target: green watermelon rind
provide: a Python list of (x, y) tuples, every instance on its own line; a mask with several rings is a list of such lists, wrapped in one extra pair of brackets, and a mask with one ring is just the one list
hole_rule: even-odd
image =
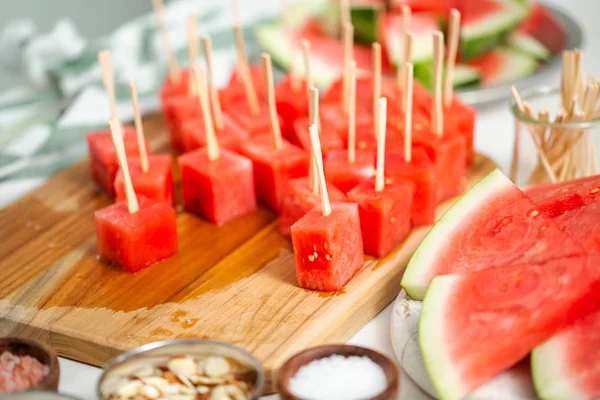
[(381, 10), (374, 7), (366, 7), (362, 8), (351, 8), (350, 12), (352, 24), (354, 28), (354, 40), (358, 43), (367, 44), (369, 45), (379, 40), (378, 36), (380, 31), (379, 26), (380, 16)]
[(507, 188), (514, 187), (513, 183), (498, 169), (491, 172), (454, 203), (432, 228), (413, 254), (406, 269), (400, 285), (413, 300), (423, 300), (427, 287), (426, 279), (429, 266), (434, 264), (437, 251), (444, 245), (445, 239), (452, 236), (457, 227), (461, 226), (469, 214), (477, 213), (480, 208), (486, 205), (488, 199)]
[(531, 352), (531, 363), (532, 377), (537, 395), (543, 400), (561, 400), (565, 399), (574, 400), (586, 400), (590, 397), (585, 393), (582, 393), (575, 387), (571, 385), (565, 374), (562, 363), (564, 351), (563, 347), (566, 343), (563, 339), (565, 334), (559, 334), (536, 348)]
[(440, 400), (456, 400), (464, 397), (465, 391), (460, 384), (460, 378), (457, 373), (458, 369), (451, 361), (444, 346), (444, 320), (452, 314), (452, 310), (444, 310), (450, 296), (455, 295), (454, 286), (461, 278), (456, 275), (447, 275), (434, 278), (431, 283), (423, 301), (418, 326), (418, 341), (424, 363), (425, 368)]
[(543, 44), (533, 37), (529, 35), (522, 33), (517, 32), (513, 32), (510, 37), (508, 43), (512, 48), (523, 53), (531, 56), (541, 61), (548, 61), (552, 56), (550, 50), (546, 48)]
[(533, 74), (538, 69), (538, 62), (534, 57), (514, 49), (508, 48), (499, 48), (493, 51), (503, 54), (502, 55), (510, 61), (500, 73), (501, 74), (496, 75), (493, 80), (488, 79), (488, 85), (504, 83), (524, 78)]
[[(481, 79), (481, 74), (476, 68), (466, 65), (456, 64), (453, 79), (453, 87), (458, 88), (478, 84)], [(422, 63), (414, 65), (414, 73), (415, 79), (419, 80), (427, 89), (432, 90), (433, 88), (433, 72), (431, 63)], [(443, 73), (445, 75), (445, 68)]]
[(498, 13), (487, 19), (483, 19), (476, 24), (464, 25), (460, 34), (460, 53), (463, 61), (469, 61), (506, 42), (510, 34), (526, 16), (526, 9), (518, 4), (504, 3), (508, 6), (506, 10)]

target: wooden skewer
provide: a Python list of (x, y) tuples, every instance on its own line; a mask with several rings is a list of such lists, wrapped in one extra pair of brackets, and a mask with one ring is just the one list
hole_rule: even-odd
[(120, 168), (122, 172), (125, 190), (126, 200), (129, 213), (133, 214), (139, 211), (139, 206), (132, 182), (126, 158), (126, 154), (123, 139), (123, 135), (120, 122), (116, 119), (111, 119), (109, 122), (110, 129)]
[(292, 91), (297, 92), (300, 88), (300, 81), (298, 76), (297, 69), (295, 61), (296, 57), (296, 48), (292, 25), (290, 19), (290, 15), (289, 10), (287, 6), (287, 0), (281, 0), (282, 6), (282, 10), (284, 26), (286, 32), (290, 40), (291, 46), (291, 58), (292, 62), (290, 64), (289, 71), (290, 83)]
[(407, 106), (405, 114), (404, 153), (404, 158), (406, 163), (410, 163), (412, 159), (412, 120), (413, 78), (413, 63), (407, 63), (406, 68), (406, 86), (404, 96), (406, 98), (405, 102)]
[(119, 120), (116, 104), (114, 82), (114, 78), (111, 63), (111, 56), (109, 51), (105, 50), (98, 53), (98, 59), (101, 69), (103, 84), (108, 97), (111, 116), (111, 120), (112, 119), (119, 121)]
[(356, 146), (356, 79), (357, 69), (356, 62), (352, 61), (350, 65), (350, 78), (349, 107), (348, 118), (349, 122), (348, 127), (348, 161), (351, 165), (355, 162)]
[(434, 96), (433, 101), (432, 124), (433, 132), (439, 137), (443, 137), (443, 120), (442, 97), (442, 66), (444, 55), (443, 40), (443, 34), (438, 31), (433, 34), (434, 48), (433, 68), (434, 78)]
[(342, 30), (346, 24), (351, 24), (351, 20), (349, 2), (348, 0), (340, 0), (340, 19)]
[(174, 52), (171, 47), (168, 33), (165, 20), (163, 8), (162, 0), (153, 0), (152, 3), (154, 12), (157, 22), (165, 53), (166, 53), (169, 70), (169, 78), (178, 83), (181, 78), (181, 71)]
[(373, 100), (373, 124), (374, 134), (376, 138), (379, 131), (377, 114), (378, 112), (378, 101), (381, 96), (381, 46), (378, 42), (374, 42), (372, 46), (373, 66), (372, 89)]
[(450, 107), (452, 103), (453, 89), (453, 78), (457, 53), (458, 49), (460, 26), (460, 21), (461, 15), (459, 11), (453, 8), (450, 15), (449, 30), (449, 39), (448, 52), (444, 90), (444, 104), (446, 107)]
[(262, 57), (267, 87), (269, 111), (274, 142), (276, 149), (280, 149), (283, 145), (279, 119), (276, 107), (272, 67), (272, 63), (270, 55), (263, 52)]
[(212, 43), (210, 36), (204, 35), (202, 39), (204, 52), (206, 60), (207, 73), (208, 77), (209, 93), (215, 126), (218, 131), (222, 131), (224, 127), (223, 117), (223, 113), (217, 89), (214, 80), (213, 70)]
[(385, 186), (384, 172), (385, 160), (385, 150), (386, 130), (387, 108), (387, 98), (380, 98), (377, 102), (377, 106), (378, 112), (376, 117), (379, 121), (378, 123), (379, 131), (377, 135), (377, 162), (375, 189), (377, 191), (382, 191)]
[(239, 25), (234, 25), (234, 34), (237, 51), (239, 70), (241, 74), (247, 99), (252, 115), (257, 116), (260, 112), (260, 108), (255, 87), (251, 77), (244, 41), (243, 35)]
[(312, 68), (311, 64), (310, 49), (310, 42), (304, 38), (302, 41), (302, 52), (305, 71), (305, 78), (308, 90), (310, 91), (310, 89), (313, 85)]
[[(404, 80), (405, 74), (406, 63), (412, 61), (412, 57), (408, 56), (410, 50), (406, 51), (409, 47), (408, 38), (411, 22), (411, 11), (410, 7), (406, 5), (402, 5), (401, 8), (402, 17), (401, 18), (401, 46), (402, 46), (400, 54), (401, 56), (398, 67), (397, 72), (396, 81), (399, 93), (401, 93), (404, 91), (406, 83)], [(409, 45), (412, 46), (412, 43)]]
[[(198, 53), (197, 28), (196, 30), (197, 19), (195, 14), (189, 14), (187, 18), (187, 26), (188, 46), (188, 50), (189, 66), (192, 70), (195, 64), (196, 64)], [(189, 79), (189, 95), (192, 96), (196, 95), (196, 86), (193, 79)]]
[(317, 167), (319, 186), (321, 198), (322, 212), (325, 217), (331, 214), (331, 207), (326, 185), (326, 184), (323, 166), (322, 155), (319, 137), (317, 128), (314, 124), (309, 127), (309, 130), (313, 152), (312, 156), (315, 160)]
[(132, 101), (134, 110), (134, 115), (137, 138), (139, 151), (140, 161), (141, 167), (144, 173), (148, 172), (149, 167), (147, 151), (144, 138), (144, 134), (143, 127), (139, 105), (138, 96), (135, 81), (131, 79), (130, 84), (130, 88), (132, 97)]
[(353, 49), (353, 26), (349, 23), (343, 24), (343, 47), (344, 51), (343, 80), (343, 97), (342, 101), (343, 111), (346, 116), (348, 114), (349, 106), (349, 72), (350, 64), (354, 58)]
[(413, 36), (411, 32), (407, 32), (406, 39), (404, 43), (404, 59), (409, 60), (403, 67), (404, 71), (404, 76), (401, 77), (402, 84), (403, 88), (399, 93), (401, 98), (401, 108), (402, 112), (406, 112), (407, 106), (406, 100), (406, 96), (402, 94), (405, 89), (407, 85), (406, 64), (412, 60)]
[[(317, 88), (313, 87), (310, 88), (309, 103), (309, 126), (316, 126), (319, 131), (319, 92)], [(315, 194), (318, 194), (319, 189), (318, 185), (317, 168), (314, 157), (311, 156), (310, 162), (309, 169), (309, 183), (311, 191)], [(310, 150), (311, 155), (313, 154), (312, 146)]]
[(194, 74), (194, 78), (197, 88), (196, 87), (202, 111), (205, 128), (208, 156), (209, 160), (217, 160), (220, 156), (220, 152), (212, 120), (212, 115), (210, 111), (206, 81), (204, 68), (198, 65), (196, 65), (193, 70)]

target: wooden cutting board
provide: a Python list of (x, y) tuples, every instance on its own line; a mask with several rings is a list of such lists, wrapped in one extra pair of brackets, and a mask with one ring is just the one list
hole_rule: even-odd
[[(401, 276), (411, 255), (428, 230), (424, 228), (416, 229), (400, 247), (383, 260), (369, 259), (363, 268), (341, 292), (331, 295), (297, 288), (291, 243), (279, 234), (277, 215), (263, 208), (219, 228), (182, 211), (177, 214), (180, 248), (178, 255), (134, 275), (99, 261), (97, 254), (93, 211), (111, 203), (110, 199), (99, 193), (90, 176), (86, 162), (81, 162), (56, 175), (43, 186), (0, 212), (0, 334), (29, 337), (50, 344), (61, 356), (100, 366), (121, 352), (149, 342), (183, 337), (206, 338), (229, 342), (243, 347), (258, 357), (267, 371), (270, 392), (278, 367), (293, 354), (308, 347), (329, 342), (344, 342), (383, 309), (399, 293)], [(169, 151), (168, 139), (161, 116), (147, 117), (145, 129), (154, 151)], [(489, 160), (479, 155), (469, 171), (469, 187), (478, 181), (496, 166)], [(438, 217), (448, 208), (450, 202), (438, 207)]]

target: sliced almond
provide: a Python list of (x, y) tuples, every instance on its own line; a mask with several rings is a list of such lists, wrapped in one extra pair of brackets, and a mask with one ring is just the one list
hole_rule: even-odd
[(142, 389), (143, 385), (141, 381), (137, 380), (131, 380), (125, 384), (118, 389), (117, 389), (116, 393), (122, 397), (123, 398), (133, 397), (138, 394), (138, 392)]
[(223, 376), (227, 374), (231, 371), (231, 366), (225, 358), (221, 357), (208, 357), (205, 362), (205, 374), (210, 377), (218, 377)]
[(226, 380), (221, 378), (215, 378), (197, 375), (190, 378), (191, 381), (196, 384), (211, 385), (217, 385), (222, 384), (226, 382)]
[(149, 399), (156, 399), (160, 397), (161, 396), (161, 392), (155, 387), (150, 385), (144, 385), (141, 390), (141, 394), (145, 397)]
[(159, 373), (157, 371), (153, 366), (147, 365), (146, 365), (133, 372), (133, 375), (136, 377), (141, 378), (155, 376)]
[(178, 376), (187, 376), (185, 377), (191, 376), (197, 373), (197, 364), (192, 358), (188, 357), (181, 357), (170, 360), (167, 366), (169, 370)]

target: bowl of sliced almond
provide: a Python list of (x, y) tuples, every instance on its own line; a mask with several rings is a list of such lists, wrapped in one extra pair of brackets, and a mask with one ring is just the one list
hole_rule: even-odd
[(181, 339), (150, 343), (123, 354), (109, 362), (100, 378), (97, 388), (98, 398), (104, 400), (154, 399), (203, 400), (243, 400), (258, 399), (262, 393), (265, 380), (263, 368), (251, 354), (238, 347), (225, 343), (209, 340)]

